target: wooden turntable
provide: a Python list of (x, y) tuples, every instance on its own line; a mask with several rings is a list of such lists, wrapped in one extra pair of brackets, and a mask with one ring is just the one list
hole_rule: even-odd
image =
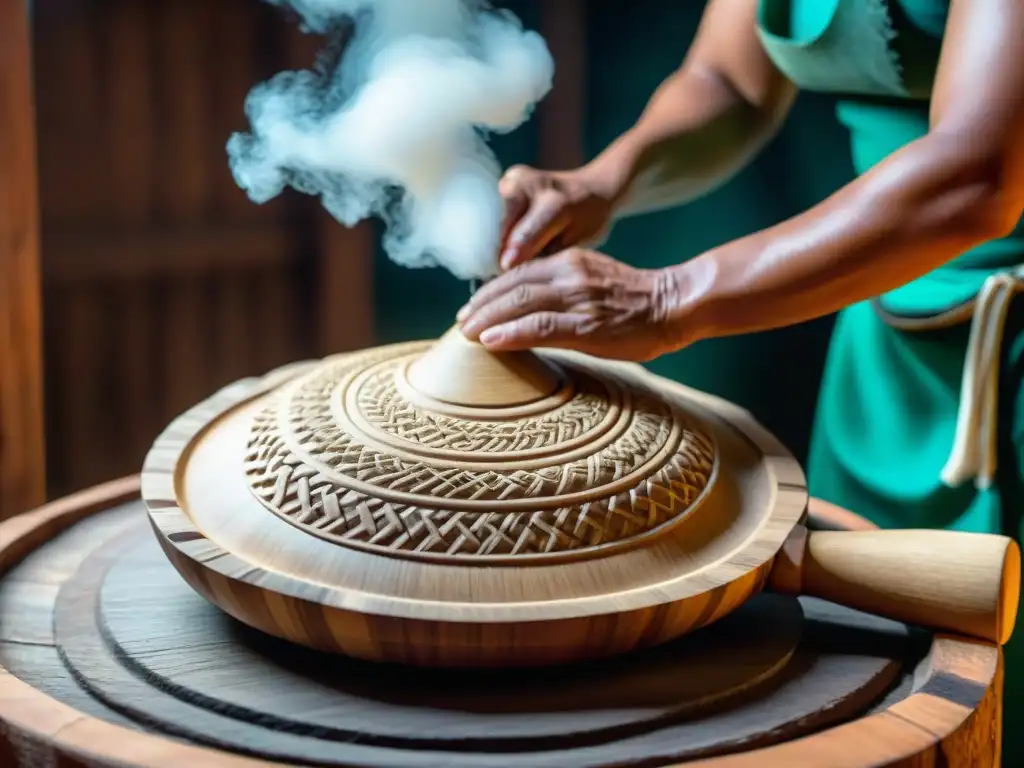
[(0, 523), (0, 765), (263, 767), (281, 765), (411, 768), (607, 768), (624, 765), (736, 768), (943, 765), (966, 768), (999, 764), (1001, 643), (1012, 632), (1019, 582), (1019, 550), (1007, 538), (938, 532), (878, 531), (851, 513), (808, 500), (802, 472), (793, 458), (742, 409), (628, 366), (562, 353), (495, 356), (453, 332), (438, 341), (396, 345), (299, 364), (229, 386), (175, 421), (155, 443), (142, 474)]
[[(1001, 666), (999, 647), (981, 640), (927, 632), (815, 599), (761, 593), (704, 630), (649, 650), (589, 663), (534, 669), (464, 671), (375, 664), (306, 649), (250, 629), (202, 598), (170, 566), (151, 530), (136, 478), (129, 478), (65, 499), (0, 524), (0, 766), (254, 768), (287, 765), (483, 768), (608, 768), (625, 765), (742, 768), (929, 766), (976, 768), (999, 765)], [(808, 522), (818, 537), (832, 529), (871, 535), (870, 525), (851, 514), (812, 500)], [(287, 617), (288, 605), (268, 599), (271, 610)]]
[(815, 596), (901, 621), (1005, 643), (1017, 611), (1020, 559), (1018, 547), (1006, 537), (931, 531), (808, 534), (802, 523), (807, 504), (804, 474), (788, 452), (741, 410), (632, 367), (564, 353), (494, 355), (453, 330), (439, 341), (396, 345), (294, 366), (228, 387), (175, 421), (157, 441), (144, 467), (142, 494), (163, 551), (192, 588), (232, 616), (264, 632), (311, 648), (369, 660), (433, 667), (507, 667), (574, 663), (652, 647), (720, 621), (768, 585), (777, 593)]

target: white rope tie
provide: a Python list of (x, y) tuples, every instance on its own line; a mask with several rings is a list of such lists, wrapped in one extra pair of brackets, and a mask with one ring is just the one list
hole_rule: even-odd
[(988, 277), (976, 299), (965, 360), (954, 444), (940, 476), (944, 484), (953, 488), (973, 479), (979, 489), (990, 488), (994, 483), (997, 469), (998, 405), (999, 375), (1002, 341), (1009, 309), (1015, 294), (1024, 290), (1024, 265), (1010, 272), (1001, 272)]

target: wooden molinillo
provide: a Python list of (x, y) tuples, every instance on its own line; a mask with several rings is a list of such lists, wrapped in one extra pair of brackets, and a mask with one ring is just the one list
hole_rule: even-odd
[(395, 345), (297, 365), (227, 387), (174, 422), (156, 442), (143, 471), (142, 494), (162, 550), (192, 588), (238, 620), (271, 635), (317, 649), (369, 660), (432, 667), (500, 667), (568, 664), (653, 647), (713, 624), (736, 611), (767, 585), (777, 594), (814, 596), (899, 621), (1000, 643), (1007, 641), (1016, 616), (1020, 575), (1020, 550), (1006, 537), (934, 531), (808, 532), (803, 524), (808, 499), (803, 472), (791, 455), (743, 410), (650, 374), (640, 368), (563, 353), (494, 355), (453, 330), (438, 342)]
[[(169, 565), (150, 529), (134, 477), (55, 503), (0, 525), (0, 766), (253, 768), (287, 764), (355, 766), (482, 768), (605, 768), (626, 764), (720, 768), (923, 766), (974, 768), (998, 764), (1001, 667), (999, 647), (982, 641), (926, 632), (810, 598), (760, 594), (711, 627), (651, 650), (595, 663), (531, 670), (440, 670), (373, 664), (294, 646), (240, 624), (195, 593)], [(810, 523), (819, 527), (869, 529), (867, 522), (819, 502), (811, 502)]]

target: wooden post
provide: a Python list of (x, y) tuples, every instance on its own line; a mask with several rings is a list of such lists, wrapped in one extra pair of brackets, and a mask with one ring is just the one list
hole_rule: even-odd
[(555, 60), (555, 76), (552, 90), (538, 108), (539, 132), (538, 166), (544, 169), (559, 170), (577, 167), (586, 161), (585, 137), (586, 77), (586, 0), (560, 0), (542, 2), (540, 30)]
[(45, 501), (45, 477), (43, 437), (41, 302), (34, 106), (32, 91), (29, 26), (26, 0), (5, 0), (0, 3), (0, 521)]

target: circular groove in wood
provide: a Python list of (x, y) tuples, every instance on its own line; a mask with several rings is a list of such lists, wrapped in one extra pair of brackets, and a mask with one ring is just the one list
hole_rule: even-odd
[[(634, 757), (661, 761), (712, 754), (791, 737), (860, 711), (890, 683), (899, 668), (886, 657), (900, 655), (904, 638), (898, 625), (869, 619), (875, 629), (897, 629), (897, 635), (876, 635), (888, 650), (845, 659), (829, 647), (837, 642), (815, 629), (814, 616), (828, 615), (812, 602), (811, 626), (818, 647), (795, 651), (803, 623), (796, 600), (764, 594), (710, 630), (633, 659), (532, 673), (454, 675), (440, 672), (390, 668), (329, 658), (260, 635), (231, 621), (192, 592), (167, 564), (146, 530), (99, 545), (60, 593), (56, 616), (57, 642), (81, 683), (115, 709), (172, 733), (242, 751), (252, 750), (251, 726), (288, 736), (277, 744), (265, 733), (255, 754), (325, 764), (345, 764), (352, 757), (342, 745), (358, 742), (363, 765), (414, 766), (433, 753), (436, 764), (487, 766), (606, 766)], [(424, 753), (410, 762), (408, 752)]]
[(559, 382), (552, 393), (536, 400), (525, 401), (517, 405), (468, 405), (437, 399), (418, 389), (410, 382), (414, 362), (419, 359), (419, 355), (409, 356), (407, 363), (401, 365), (396, 372), (395, 385), (400, 394), (413, 405), (441, 414), (458, 418), (479, 418), (485, 409), (491, 415), (500, 419), (509, 419), (522, 418), (551, 411), (563, 405), (571, 399), (575, 392), (575, 383), (566, 377), (562, 368), (548, 361)]
[[(998, 649), (987, 643), (940, 635), (933, 641), (928, 658), (921, 665), (913, 690), (907, 697), (891, 699), (875, 714), (791, 742), (696, 763), (687, 763), (687, 768), (787, 768), (798, 765), (830, 765), (836, 768), (865, 768), (911, 760), (933, 763), (938, 739), (950, 739), (949, 749), (970, 749), (970, 754), (983, 755), (986, 748), (966, 721), (998, 674)], [(165, 768), (169, 765), (190, 765), (223, 768), (268, 768), (279, 764), (208, 749), (113, 725), (90, 716), (35, 689), (0, 667), (0, 756), (32, 753), (31, 765), (44, 761), (101, 766), (138, 766), (142, 768)], [(105, 506), (112, 507), (127, 496), (138, 479), (132, 478), (58, 501), (39, 510), (0, 525), (0, 578), (5, 570), (77, 520)], [(986, 712), (983, 724), (995, 715)]]
[[(201, 601), (162, 560), (162, 555), (148, 539), (133, 554), (126, 562), (116, 562), (103, 580), (99, 614), (109, 644), (120, 658), (129, 659), (145, 677), (166, 690), (177, 688), (190, 700), (215, 701), (241, 713), (252, 706), (250, 689), (237, 690), (224, 683), (250, 673), (264, 690), (282, 693), (259, 701), (260, 713), (292, 731), (347, 728), (332, 735), (400, 741), (505, 744), (509, 747), (568, 741), (604, 740), (626, 729), (646, 730), (661, 721), (691, 716), (698, 707), (721, 706), (782, 674), (799, 642), (802, 613), (796, 600), (766, 594), (704, 634), (622, 661), (540, 671), (479, 672), (467, 675), (375, 665), (318, 654), (259, 635), (232, 622)], [(196, 650), (192, 658), (207, 678), (187, 672), (166, 656), (178, 642)], [(295, 702), (283, 695), (304, 685), (302, 712), (313, 712), (301, 722), (295, 721)], [(138, 600), (138, 583), (147, 585), (146, 600)], [(312, 681), (310, 670), (321, 670), (323, 677)], [(750, 635), (760, 638), (754, 649), (749, 646)], [(743, 665), (730, 664), (742, 653)], [(71, 600), (74, 611), (85, 610)]]
[[(427, 594), (415, 594), (415, 601), (391, 594), (353, 590), (325, 582), (298, 560), (281, 566), (271, 565), (278, 555), (253, 551), (249, 542), (209, 518), (188, 499), (193, 482), (179, 465), (203, 455), (195, 464), (213, 460), (212, 452), (235, 451), (233, 436), (225, 444), (209, 426), (237, 411), (242, 419), (261, 402), (261, 398), (286, 378), (307, 373), (314, 364), (301, 368), (292, 367), (285, 375), (272, 374), (269, 380), (243, 382), (225, 389), (173, 422), (147, 458), (144, 474), (144, 493), (155, 527), (161, 532), (173, 561), (181, 568), (262, 588), (268, 584), (289, 598), (301, 599), (315, 591), (317, 600), (338, 608), (352, 606), (381, 615), (414, 620), (445, 621), (456, 615), (464, 622), (515, 622), (527, 611), (534, 621), (574, 620), (616, 612), (645, 610), (730, 585), (737, 590), (750, 586), (778, 550), (792, 526), (801, 519), (807, 498), (802, 471), (790, 454), (746, 414), (727, 403), (689, 390), (684, 396), (698, 414), (715, 422), (722, 436), (736, 444), (732, 453), (741, 455), (742, 470), (724, 486), (718, 506), (704, 516), (700, 531), (679, 532), (690, 541), (669, 544), (666, 551), (631, 566), (632, 557), (623, 558), (614, 578), (624, 583), (619, 591), (597, 586), (612, 574), (588, 576), (585, 567), (571, 597), (547, 594), (561, 582), (545, 576), (523, 593), (534, 597), (512, 601), (497, 594), (499, 568), (489, 572), (476, 569), (467, 577), (445, 571), (445, 583), (459, 583), (450, 593), (473, 592), (478, 600), (454, 602)], [(414, 591), (434, 582), (426, 571), (401, 572), (402, 582)], [(636, 367), (607, 364), (609, 372), (626, 380), (643, 380)], [(767, 492), (775, 501), (770, 522), (753, 509)], [(689, 577), (689, 569), (663, 567), (680, 555), (701, 571), (698, 579)], [(746, 518), (741, 531), (724, 532), (714, 520), (727, 524), (739, 515)], [(196, 477), (194, 484), (204, 495), (215, 491), (212, 478)], [(424, 348), (422, 342), (395, 346), (396, 357)], [(288, 531), (273, 530), (274, 541), (294, 538)], [(743, 545), (743, 554), (730, 559), (728, 548)], [(369, 562), (355, 561), (345, 569), (369, 568)], [(650, 584), (637, 582), (637, 573), (650, 574)], [(579, 592), (590, 581), (596, 587), (593, 593)], [(702, 548), (699, 558), (692, 557), (696, 539)], [(234, 504), (233, 515), (251, 515)], [(325, 552), (317, 552), (319, 563), (331, 557)], [(760, 466), (751, 456), (761, 455)]]
[[(424, 452), (428, 456), (455, 461), (471, 459), (483, 463), (516, 460), (520, 461), (565, 454), (603, 437), (619, 423), (623, 408), (623, 391), (618, 388), (604, 386), (581, 371), (573, 370), (573, 377), (554, 395), (528, 407), (500, 408), (460, 408), (453, 411), (450, 405), (426, 398), (409, 385), (405, 375), (414, 356), (389, 361), (352, 374), (339, 384), (335, 407), (340, 410), (342, 405), (362, 432), (392, 447)], [(452, 427), (470, 419), (482, 423), (477, 437), (455, 432)], [(525, 422), (533, 428), (525, 433), (514, 425)], [(396, 419), (395, 408), (407, 412)], [(381, 408), (380, 401), (388, 401), (390, 405)]]
[(318, 365), (272, 395), (254, 417), (246, 450), (246, 476), (250, 491), (269, 510), (308, 533), (342, 544), (375, 550), (390, 556), (452, 556), (480, 558), (591, 552), (653, 532), (694, 508), (713, 479), (716, 457), (715, 445), (698, 423), (642, 387), (572, 368), (578, 390), (568, 404), (534, 416), (513, 418), (484, 411), (468, 417), (453, 417), (417, 407), (396, 386), (395, 375), (409, 358), (386, 347)]

